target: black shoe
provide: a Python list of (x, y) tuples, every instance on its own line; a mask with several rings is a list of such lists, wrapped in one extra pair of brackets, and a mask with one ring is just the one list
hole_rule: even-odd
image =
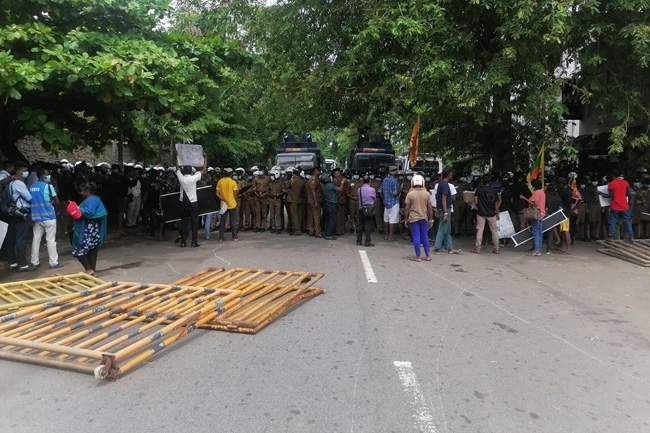
[(324, 239), (327, 240), (335, 240), (338, 239), (334, 236), (325, 236)]
[(200, 244), (199, 244), (195, 242), (191, 243), (191, 248), (195, 248), (200, 247)]
[(282, 230), (276, 230), (275, 234), (276, 233), (277, 234), (281, 234)]
[(356, 245), (362, 245), (362, 241), (358, 239), (356, 241)]
[(265, 232), (266, 230), (266, 228), (264, 228), (260, 229), (261, 232)]
[(314, 237), (319, 238), (323, 238), (323, 235), (321, 234), (315, 234)]
[(375, 246), (375, 244), (368, 242), (367, 242), (363, 245), (367, 247), (371, 247)]
[(181, 238), (179, 237), (177, 237), (174, 241), (174, 243), (178, 243), (179, 242)]
[(182, 248), (188, 247), (187, 246), (186, 242), (181, 242), (180, 245), (181, 249)]

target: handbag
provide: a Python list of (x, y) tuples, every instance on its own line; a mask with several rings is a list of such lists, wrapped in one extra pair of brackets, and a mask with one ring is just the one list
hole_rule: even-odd
[(541, 216), (541, 212), (539, 208), (535, 206), (528, 206), (530, 207), (526, 208), (524, 216), (527, 221), (537, 221), (542, 219)]
[[(362, 213), (364, 217), (371, 217), (375, 216), (376, 212), (375, 209), (375, 205), (374, 203), (371, 205), (362, 205)], [(359, 190), (360, 198), (362, 204), (363, 202), (362, 191), (363, 185)]]

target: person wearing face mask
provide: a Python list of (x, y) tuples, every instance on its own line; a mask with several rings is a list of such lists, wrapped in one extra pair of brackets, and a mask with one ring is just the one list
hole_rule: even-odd
[(357, 228), (359, 225), (359, 199), (358, 190), (362, 187), (363, 183), (360, 178), (360, 174), (357, 172), (353, 172), (351, 180), (348, 184), (346, 193), (348, 200), (348, 207), (350, 222), (350, 233), (355, 233)]
[(270, 174), (271, 181), (268, 186), (268, 201), (270, 217), (270, 229), (271, 233), (278, 234), (282, 233), (282, 215), (283, 209), (282, 202), (283, 192), (285, 188), (285, 181), (281, 176), (279, 171), (273, 170)]
[(268, 194), (270, 179), (265, 170), (258, 170), (259, 175), (254, 178), (253, 187), (255, 196), (254, 201), (254, 217), (253, 232), (265, 232), (267, 227), (268, 201)]
[(596, 181), (589, 181), (584, 187), (580, 189), (583, 204), (586, 208), (585, 222), (583, 228), (579, 227), (579, 236), (587, 240), (593, 241), (597, 240), (598, 234), (600, 232), (601, 218), (602, 211), (596, 187), (599, 183)]
[(239, 216), (239, 227), (241, 231), (249, 231), (253, 228), (254, 204), (253, 171), (248, 171), (238, 182), (238, 187), (240, 194), (241, 206)]
[(8, 198), (9, 203), (3, 203), (3, 210), (7, 210), (6, 206), (12, 204), (15, 208), (16, 212), (9, 212), (3, 216), (8, 225), (5, 241), (7, 251), (6, 251), (10, 269), (24, 272), (30, 270), (26, 258), (26, 253), (27, 233), (29, 226), (27, 219), (30, 210), (32, 197), (25, 183), (25, 181), (29, 175), (27, 168), (27, 163), (21, 162), (14, 163), (14, 172), (11, 180), (4, 187), (6, 191), (3, 195), (3, 199)]
[(142, 186), (136, 171), (132, 170), (127, 174), (128, 182), (127, 201), (126, 224), (127, 228), (134, 228), (136, 225), (138, 216), (140, 212)]
[(321, 233), (321, 215), (323, 199), (323, 192), (322, 185), (320, 181), (321, 170), (319, 166), (313, 169), (313, 170), (309, 180), (308, 181), (306, 190), (308, 195), (307, 205), (307, 228), (310, 236), (321, 238), (323, 237)]
[(56, 242), (56, 215), (55, 206), (59, 201), (55, 188), (51, 185), (51, 176), (49, 171), (45, 169), (41, 169), (37, 171), (38, 181), (32, 184), (29, 188), (30, 194), (32, 195), (31, 210), (31, 218), (33, 225), (33, 236), (31, 254), (31, 263), (34, 268), (40, 267), (39, 252), (40, 244), (43, 236), (45, 233), (50, 268), (55, 269), (64, 267), (64, 263), (59, 263)]

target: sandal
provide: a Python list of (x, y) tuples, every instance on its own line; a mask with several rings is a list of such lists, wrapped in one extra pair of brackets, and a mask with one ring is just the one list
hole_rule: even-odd
[(535, 251), (531, 251), (525, 254), (528, 256), (537, 257), (537, 256), (541, 256), (541, 253), (533, 252)]
[(426, 256), (425, 259), (425, 261), (432, 261), (432, 258), (430, 256)]
[(421, 258), (418, 256), (414, 256), (416, 257), (411, 257), (410, 260), (416, 262), (421, 262)]
[(460, 254), (462, 250), (460, 249), (456, 250), (450, 250), (449, 249), (448, 254)]
[(475, 249), (471, 251), (472, 253), (477, 254), (481, 254), (481, 251), (476, 249)]

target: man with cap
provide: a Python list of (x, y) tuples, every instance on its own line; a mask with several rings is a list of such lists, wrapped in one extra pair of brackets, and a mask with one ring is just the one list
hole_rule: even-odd
[(301, 212), (301, 208), (304, 204), (303, 195), (305, 188), (305, 182), (300, 175), (300, 170), (294, 169), (289, 183), (288, 188), (285, 192), (287, 193), (287, 201), (289, 208), (290, 217), (293, 231), (292, 231), (291, 235), (301, 235), (302, 231), (301, 222), (302, 224)]
[(197, 183), (207, 171), (207, 154), (203, 152), (204, 163), (202, 169), (192, 175), (193, 167), (187, 165), (182, 167), (182, 171), (179, 167), (177, 156), (176, 161), (176, 173), (180, 186), (180, 195), (179, 200), (181, 204), (180, 244), (181, 248), (187, 247), (186, 243), (190, 227), (192, 236), (191, 241), (191, 247), (195, 248), (200, 246), (197, 241), (199, 220), (199, 211), (197, 193), (196, 191)]
[(345, 218), (347, 211), (347, 198), (346, 194), (347, 184), (347, 179), (343, 175), (340, 169), (336, 168), (332, 170), (332, 183), (339, 189), (338, 196), (335, 232), (337, 236), (342, 236), (345, 232)]
[(398, 183), (396, 177), (398, 170), (396, 166), (389, 166), (388, 175), (383, 180), (379, 189), (379, 193), (384, 204), (384, 239), (392, 242), (396, 240), (394, 237), (394, 227), (398, 224), (400, 219), (399, 208), (399, 196), (400, 192), (398, 187)]
[(216, 188), (216, 195), (221, 201), (221, 206), (226, 205), (227, 211), (221, 215), (219, 227), (219, 240), (220, 242), (224, 240), (227, 218), (229, 221), (233, 241), (239, 241), (237, 226), (237, 214), (236, 207), (237, 205), (236, 198), (238, 191), (238, 184), (232, 179), (233, 173), (233, 168), (225, 168), (223, 171), (223, 177), (218, 182)]
[(307, 226), (310, 236), (322, 237), (321, 230), (321, 210), (323, 199), (323, 192), (322, 185), (320, 181), (321, 170), (319, 166), (313, 169), (313, 170), (307, 186), (308, 200), (308, 219)]

